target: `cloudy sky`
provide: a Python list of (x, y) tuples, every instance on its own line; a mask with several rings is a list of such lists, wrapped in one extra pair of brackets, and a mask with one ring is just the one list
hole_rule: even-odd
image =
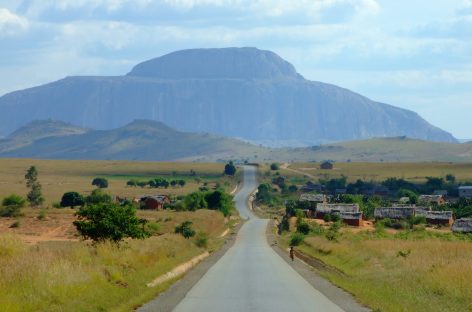
[(472, 0), (225, 0), (0, 0), (0, 95), (11, 91), (41, 84), (72, 75), (119, 75), (127, 73), (135, 63), (179, 49), (205, 47), (251, 46), (274, 51), (294, 65), (300, 73), (308, 79), (332, 83), (355, 91), (375, 100), (414, 110), (432, 123), (452, 133), (459, 138), (472, 138)]

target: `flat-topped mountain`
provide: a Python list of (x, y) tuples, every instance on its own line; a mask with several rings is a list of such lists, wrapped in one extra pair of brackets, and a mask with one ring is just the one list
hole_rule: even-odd
[(451, 134), (431, 125), (414, 112), (376, 102), (353, 92), (333, 85), (306, 80), (296, 72), (293, 66), (272, 52), (259, 50), (255, 48), (225, 48), (221, 49), (198, 49), (178, 51), (138, 64), (126, 76), (110, 77), (69, 77), (46, 85), (10, 93), (0, 97), (0, 136), (5, 136), (32, 120), (53, 118), (88, 128), (101, 129), (111, 129), (120, 127), (136, 119), (150, 119), (163, 122), (171, 127), (182, 131), (203, 132), (281, 146), (300, 143), (310, 145), (328, 142), (366, 139), (374, 137), (406, 136), (423, 140), (456, 142)]

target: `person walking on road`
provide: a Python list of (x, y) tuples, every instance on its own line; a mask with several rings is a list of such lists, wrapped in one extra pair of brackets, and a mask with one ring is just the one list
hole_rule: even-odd
[(290, 257), (293, 263), (294, 259), (294, 248), (292, 245), (290, 248)]

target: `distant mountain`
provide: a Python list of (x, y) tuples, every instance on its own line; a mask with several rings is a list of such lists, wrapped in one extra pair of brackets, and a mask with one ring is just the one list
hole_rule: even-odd
[(452, 135), (431, 125), (414, 112), (372, 101), (358, 94), (333, 85), (307, 80), (297, 73), (294, 67), (274, 53), (253, 48), (226, 48), (222, 49), (198, 49), (178, 51), (138, 64), (126, 76), (110, 77), (70, 77), (38, 87), (10, 93), (0, 97), (0, 136), (5, 136), (24, 124), (34, 120), (51, 118), (94, 129), (111, 129), (123, 126), (136, 119), (150, 119), (163, 122), (175, 129), (193, 132), (207, 132), (228, 137), (236, 137), (253, 142), (262, 142), (273, 145), (311, 145), (327, 142), (355, 140), (379, 137), (406, 136), (425, 140), (451, 142), (457, 141)]
[(80, 128), (58, 121), (45, 120), (47, 121), (35, 121), (21, 128), (5, 139), (0, 140), (0, 157), (8, 157), (60, 159), (136, 160), (155, 161), (197, 161), (201, 162), (235, 160), (239, 161), (264, 162), (278, 161), (283, 162), (300, 161), (304, 162), (330, 160), (341, 162), (351, 161), (376, 162), (387, 161), (412, 162), (425, 161), (472, 162), (472, 143), (450, 143), (425, 141), (403, 137), (387, 138), (378, 138), (366, 140), (345, 142), (301, 148), (268, 148), (248, 143), (235, 139), (222, 137), (210, 134), (181, 132), (173, 129), (160, 122), (145, 120), (136, 120), (123, 127), (110, 130), (93, 130)]
[[(170, 128), (160, 122), (145, 120), (137, 120), (121, 128), (110, 130), (86, 130), (78, 128), (74, 132), (73, 127), (67, 128), (65, 123), (54, 121), (36, 121), (23, 127), (4, 140), (0, 140), (0, 157), (42, 158), (53, 159), (83, 159), (148, 160), (158, 161), (171, 160), (207, 160), (215, 161), (219, 159), (242, 158), (244, 154), (250, 155), (260, 152), (261, 148), (233, 139), (224, 138), (209, 134), (200, 134), (180, 132)], [(34, 130), (38, 133), (48, 133), (48, 135), (39, 135), (26, 144), (22, 137), (28, 137)]]

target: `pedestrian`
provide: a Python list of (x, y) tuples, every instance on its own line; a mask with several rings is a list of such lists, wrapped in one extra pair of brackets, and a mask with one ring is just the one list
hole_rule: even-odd
[(294, 259), (294, 248), (292, 245), (290, 248), (290, 257), (293, 263)]

